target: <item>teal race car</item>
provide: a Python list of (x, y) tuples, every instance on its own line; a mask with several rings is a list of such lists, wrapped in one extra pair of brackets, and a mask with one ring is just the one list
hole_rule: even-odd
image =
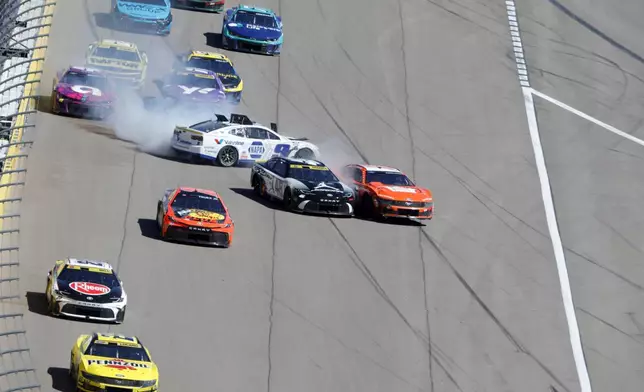
[(173, 16), (171, 10), (170, 0), (112, 0), (112, 10), (111, 14), (114, 25), (126, 30), (131, 31), (149, 32), (155, 34), (166, 36), (170, 34), (172, 25)]
[(239, 5), (225, 11), (221, 36), (223, 49), (228, 49), (273, 55), (279, 55), (283, 44), (282, 19), (271, 9), (243, 5)]

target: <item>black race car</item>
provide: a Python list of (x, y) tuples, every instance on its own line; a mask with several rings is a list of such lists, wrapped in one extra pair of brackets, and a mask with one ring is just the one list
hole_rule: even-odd
[(274, 157), (263, 163), (255, 163), (251, 170), (251, 185), (256, 193), (261, 197), (280, 200), (287, 210), (318, 214), (346, 216), (353, 216), (354, 210), (352, 203), (354, 199), (354, 193), (352, 189), (340, 181), (332, 171), (322, 162), (314, 160), (278, 157)]

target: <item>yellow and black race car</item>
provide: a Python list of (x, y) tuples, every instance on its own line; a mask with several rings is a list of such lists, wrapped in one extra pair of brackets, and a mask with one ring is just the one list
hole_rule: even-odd
[(105, 39), (89, 44), (86, 55), (86, 66), (101, 70), (117, 83), (121, 83), (135, 88), (141, 88), (144, 82), (146, 76), (148, 61), (147, 55), (144, 51), (140, 51), (136, 44), (128, 42), (108, 39)]
[(215, 72), (220, 79), (224, 87), (224, 91), (226, 95), (227, 101), (232, 103), (237, 104), (241, 101), (242, 92), (244, 87), (242, 78), (238, 75), (231, 60), (226, 56), (220, 53), (199, 51), (194, 50), (184, 56), (181, 66), (205, 69)]
[(149, 352), (137, 337), (129, 337), (112, 334), (94, 333), (90, 335), (80, 335), (71, 351), (69, 374), (76, 383), (77, 391), (87, 392), (106, 391), (157, 392), (159, 385), (158, 368), (152, 360)]

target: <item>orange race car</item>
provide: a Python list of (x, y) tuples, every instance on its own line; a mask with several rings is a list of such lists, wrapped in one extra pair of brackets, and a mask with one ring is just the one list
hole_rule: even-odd
[(229, 247), (232, 243), (234, 231), (234, 223), (223, 201), (217, 192), (201, 189), (180, 187), (173, 189), (169, 189), (165, 191), (163, 199), (158, 202), (157, 215), (157, 224), (159, 228), (161, 238), (191, 243)]
[(343, 167), (340, 173), (346, 183), (353, 187), (355, 194), (356, 211), (366, 217), (397, 217), (417, 219), (432, 219), (434, 207), (432, 194), (430, 190), (416, 186), (413, 181), (398, 169), (384, 166), (351, 164)]

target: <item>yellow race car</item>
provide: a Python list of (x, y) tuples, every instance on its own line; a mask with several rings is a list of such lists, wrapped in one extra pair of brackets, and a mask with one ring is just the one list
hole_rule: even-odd
[(159, 382), (158, 368), (151, 358), (149, 351), (143, 346), (138, 338), (112, 334), (94, 333), (90, 335), (80, 335), (71, 351), (69, 372), (76, 385), (77, 391), (88, 392), (107, 392), (111, 391), (146, 392), (157, 391)]
[(89, 45), (86, 55), (86, 66), (101, 70), (117, 83), (119, 82), (137, 88), (141, 88), (144, 82), (146, 76), (148, 60), (147, 55), (144, 51), (140, 51), (135, 44), (127, 42), (108, 39), (104, 39)]
[(240, 103), (242, 92), (244, 87), (242, 78), (238, 75), (231, 60), (226, 56), (220, 53), (199, 51), (193, 50), (183, 58), (182, 67), (189, 67), (205, 69), (215, 72), (220, 79), (224, 87), (224, 91), (226, 95), (227, 101), (236, 104)]

